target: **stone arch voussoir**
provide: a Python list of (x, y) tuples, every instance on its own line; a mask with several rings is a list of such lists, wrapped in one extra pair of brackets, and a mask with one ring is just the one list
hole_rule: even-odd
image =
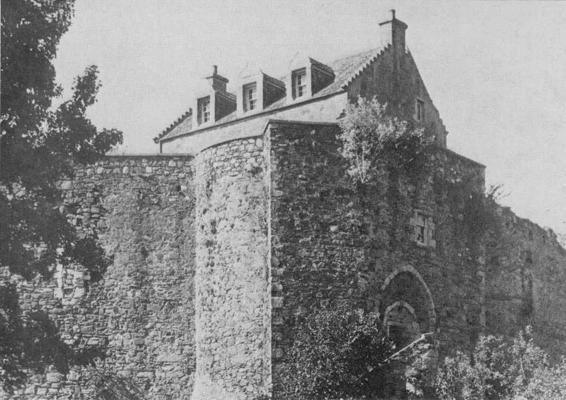
[[(399, 275), (403, 273), (408, 273), (415, 277), (421, 285), (423, 289), (426, 294), (428, 304), (426, 308), (428, 313), (429, 323), (430, 328), (435, 329), (437, 322), (437, 317), (436, 312), (435, 305), (432, 294), (428, 286), (420, 274), (413, 266), (407, 264), (397, 268), (385, 279), (383, 284), (381, 287), (381, 292), (384, 293), (393, 280)], [(393, 304), (388, 307), (391, 307), (395, 304)]]

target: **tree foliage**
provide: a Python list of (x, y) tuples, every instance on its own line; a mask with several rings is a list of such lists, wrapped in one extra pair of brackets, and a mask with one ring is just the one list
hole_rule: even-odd
[(384, 370), (387, 357), (393, 353), (394, 347), (382, 330), (382, 325), (377, 314), (354, 310), (346, 306), (340, 306), (336, 308), (319, 310), (306, 315), (297, 327), (293, 345), (288, 355), (283, 372), (283, 386), (289, 398), (306, 399), (334, 399), (352, 397), (362, 398), (369, 395), (375, 395), (383, 382), (379, 377)]
[(70, 251), (73, 242), (77, 240), (74, 230), (59, 211), (59, 192), (57, 184), (63, 175), (72, 176), (72, 164), (93, 162), (122, 140), (122, 133), (116, 130), (97, 129), (87, 116), (87, 108), (95, 103), (100, 85), (96, 66), (87, 67), (83, 74), (75, 79), (71, 97), (54, 110), (51, 103), (61, 95), (61, 88), (56, 84), (53, 61), (60, 38), (68, 29), (72, 18), (74, 1), (70, 0), (2, 0), (2, 94), (0, 161), (0, 216), (3, 224), (0, 233), (0, 264), (28, 278), (39, 272), (46, 274), (64, 248)]
[[(122, 133), (114, 129), (97, 129), (87, 116), (87, 109), (96, 102), (97, 93), (101, 87), (96, 66), (89, 66), (74, 82), (71, 98), (61, 102), (62, 89), (55, 81), (54, 59), (60, 39), (70, 26), (74, 10), (74, 0), (1, 0), (1, 75), (0, 194), (0, 268), (8, 267), (11, 272), (30, 279), (38, 275), (49, 275), (56, 262), (67, 263), (88, 260), (92, 264), (103, 258), (93, 239), (80, 236), (60, 211), (61, 202), (59, 184), (61, 177), (72, 178), (74, 164), (92, 163), (122, 141)], [(25, 314), (19, 309), (17, 291), (12, 283), (0, 282), (0, 376), (5, 390), (10, 391), (13, 386), (22, 382), (26, 371), (40, 371), (50, 364), (65, 371), (69, 363), (75, 363), (88, 357), (78, 356), (61, 342), (55, 324), (40, 309)], [(53, 106), (54, 100), (61, 104), (57, 107)]]
[(436, 385), (438, 397), (442, 400), (482, 400), (486, 399), (501, 400), (554, 400), (566, 398), (566, 360), (555, 366), (550, 365), (547, 354), (540, 348), (534, 344), (529, 328), (511, 340), (490, 335), (481, 337), (470, 356), (458, 351), (455, 356), (446, 358), (438, 372)]
[(379, 103), (375, 98), (370, 100), (360, 97), (356, 103), (348, 105), (345, 115), (340, 121), (342, 132), (340, 137), (342, 144), (342, 154), (349, 162), (348, 172), (352, 178), (361, 183), (366, 183), (380, 175), (380, 169), (384, 164), (394, 168), (402, 168), (409, 172), (423, 171), (427, 161), (426, 152), (432, 144), (431, 139), (422, 128), (414, 128), (407, 122), (399, 119), (388, 112), (387, 106)]

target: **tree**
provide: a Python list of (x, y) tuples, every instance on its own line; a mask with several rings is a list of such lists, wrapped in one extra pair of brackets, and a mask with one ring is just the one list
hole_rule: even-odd
[[(72, 177), (74, 165), (94, 162), (122, 140), (122, 133), (116, 129), (98, 130), (87, 117), (87, 108), (95, 103), (100, 85), (96, 66), (90, 66), (74, 81), (72, 97), (54, 109), (53, 100), (61, 97), (62, 89), (56, 83), (53, 62), (59, 41), (70, 25), (74, 9), (74, 0), (2, 0), (1, 85), (0, 186), (0, 267), (8, 267), (10, 271), (29, 279), (39, 274), (48, 276), (57, 261), (63, 263), (85, 260), (84, 249), (99, 254), (95, 246), (86, 244), (94, 239), (81, 237), (60, 211), (60, 194), (58, 183), (62, 177)], [(22, 369), (30, 367), (30, 360), (41, 360), (46, 358), (32, 353), (46, 349), (26, 346), (23, 341), (34, 322), (19, 311), (15, 289), (9, 284), (3, 282), (0, 286), (0, 334), (0, 375), (7, 386), (20, 381)], [(52, 326), (44, 320), (40, 326)], [(50, 329), (50, 337), (58, 336)]]
[(286, 360), (282, 378), (284, 387), (289, 398), (308, 399), (335, 399), (354, 396), (358, 398), (368, 395), (374, 395), (382, 389), (378, 386), (384, 382), (379, 377), (384, 371), (387, 357), (393, 353), (394, 347), (382, 330), (382, 325), (376, 313), (367, 313), (361, 310), (354, 310), (344, 305), (336, 308), (318, 310), (306, 315), (295, 331), (294, 343)]
[(87, 67), (84, 74), (76, 78), (71, 99), (64, 102), (54, 111), (51, 107), (53, 99), (60, 96), (61, 88), (55, 82), (55, 72), (52, 63), (60, 38), (68, 29), (73, 12), (73, 0), (52, 0), (36, 1), (2, 0), (2, 92), (0, 166), (0, 214), (2, 221), (0, 236), (0, 264), (28, 278), (39, 272), (45, 274), (58, 257), (57, 249), (67, 249), (67, 256), (72, 257), (72, 244), (76, 239), (74, 232), (58, 209), (59, 195), (57, 184), (62, 175), (72, 175), (73, 163), (91, 163), (122, 141), (122, 133), (116, 130), (98, 130), (86, 116), (87, 108), (95, 103), (100, 85), (96, 66)]

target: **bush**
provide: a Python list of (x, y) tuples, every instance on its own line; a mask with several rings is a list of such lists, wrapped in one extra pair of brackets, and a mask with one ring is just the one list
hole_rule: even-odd
[(485, 399), (504, 400), (554, 400), (566, 398), (566, 360), (553, 367), (549, 365), (547, 354), (533, 342), (531, 332), (529, 328), (512, 340), (507, 340), (501, 337), (489, 336), (481, 337), (470, 356), (458, 351), (454, 357), (446, 358), (439, 370), (436, 383), (437, 394), (441, 400), (481, 400)]
[(525, 390), (522, 395), (516, 395), (515, 400), (562, 400), (566, 399), (566, 358), (563, 358), (560, 363), (553, 367), (541, 367), (536, 369)]
[(344, 305), (333, 309), (318, 310), (306, 316), (298, 325), (295, 332), (295, 339), (284, 366), (282, 387), (290, 398), (303, 399), (334, 399), (351, 397), (362, 398), (379, 392), (384, 381), (379, 378), (387, 364), (385, 360), (392, 354), (394, 347), (382, 330), (382, 325), (376, 313), (367, 313), (361, 310), (353, 310)]

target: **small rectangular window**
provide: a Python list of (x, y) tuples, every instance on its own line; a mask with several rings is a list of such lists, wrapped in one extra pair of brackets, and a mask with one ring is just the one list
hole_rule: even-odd
[(413, 216), (410, 220), (411, 225), (412, 229), (412, 240), (421, 246), (430, 247), (436, 247), (436, 242), (434, 238), (435, 234), (435, 225), (433, 221), (432, 217), (425, 214), (420, 211), (416, 210)]
[(426, 244), (426, 220), (423, 214), (417, 213), (416, 217), (415, 218), (415, 227), (414, 225), (415, 233), (415, 238), (418, 244)]
[(416, 115), (417, 121), (424, 122), (425, 118), (425, 105), (423, 100), (417, 99), (416, 104)]
[(292, 73), (293, 98), (297, 98), (306, 95), (306, 88), (307, 90), (306, 81), (306, 69), (302, 68), (304, 69), (297, 70)]
[(255, 82), (250, 84), (244, 85), (243, 90), (244, 111), (251, 111), (257, 108), (257, 86)]
[(210, 97), (205, 97), (198, 100), (198, 123), (201, 124), (205, 123), (210, 121)]

